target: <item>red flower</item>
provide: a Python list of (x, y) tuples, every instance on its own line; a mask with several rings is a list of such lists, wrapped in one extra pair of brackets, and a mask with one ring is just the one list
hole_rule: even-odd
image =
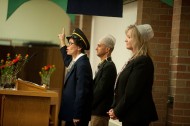
[(55, 70), (55, 68), (56, 70), (55, 65), (46, 65), (45, 67), (44, 65), (39, 73), (41, 77), (44, 77), (51, 76), (51, 75)]
[(12, 60), (13, 63), (17, 63), (19, 60), (19, 58), (16, 58)]
[(22, 55), (20, 54), (16, 54), (14, 59), (11, 60), (11, 58), (10, 53), (7, 53), (7, 57), (6, 61), (2, 60), (1, 59), (0, 65), (1, 75), (9, 75), (13, 74), (16, 75), (21, 69), (25, 64), (27, 62), (28, 58), (28, 54), (24, 57), (26, 58), (22, 58)]

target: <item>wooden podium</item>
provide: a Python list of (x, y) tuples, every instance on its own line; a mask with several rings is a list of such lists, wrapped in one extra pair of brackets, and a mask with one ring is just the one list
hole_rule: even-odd
[(40, 86), (33, 84), (33, 83), (21, 80), (17, 80), (17, 90), (0, 90), (0, 126), (57, 126), (58, 112), (58, 93), (54, 91), (47, 90), (44, 88)]

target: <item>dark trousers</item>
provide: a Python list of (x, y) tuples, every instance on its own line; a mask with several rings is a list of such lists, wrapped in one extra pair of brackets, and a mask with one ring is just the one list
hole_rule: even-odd
[(75, 126), (73, 122), (74, 121), (67, 121), (65, 124), (65, 126)]
[[(85, 120), (81, 120), (79, 123), (78, 122), (76, 126), (88, 126), (89, 121), (87, 120), (83, 121)], [(65, 124), (65, 126), (75, 126), (73, 122), (74, 121), (66, 121)], [(62, 126), (61, 121), (59, 119), (58, 126)]]
[(137, 123), (132, 123), (126, 122), (122, 122), (122, 126), (149, 126), (150, 122), (143, 122), (139, 123), (141, 122)]

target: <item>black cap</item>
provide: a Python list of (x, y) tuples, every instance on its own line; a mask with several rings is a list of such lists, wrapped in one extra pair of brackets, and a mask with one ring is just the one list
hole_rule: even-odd
[(74, 29), (72, 34), (71, 35), (66, 37), (68, 40), (68, 42), (70, 38), (75, 38), (73, 39), (79, 38), (81, 41), (82, 39), (82, 41), (85, 46), (84, 45), (84, 50), (89, 50), (90, 49), (90, 45), (88, 40), (83, 32), (78, 28), (77, 28), (75, 29)]

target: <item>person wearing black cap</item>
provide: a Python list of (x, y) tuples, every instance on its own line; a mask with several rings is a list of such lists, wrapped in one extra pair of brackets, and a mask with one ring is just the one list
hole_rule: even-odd
[(88, 58), (86, 54), (85, 55), (85, 50), (89, 50), (90, 46), (88, 40), (83, 32), (78, 28), (76, 28), (71, 35), (66, 37), (68, 41), (68, 45), (66, 47), (65, 38), (65, 34), (63, 29), (63, 33), (58, 35), (60, 42), (61, 51), (63, 58), (64, 64), (67, 68), (66, 75), (64, 82), (64, 86), (63, 86), (61, 102), (59, 116), (59, 126), (63, 125), (62, 124), (62, 120), (65, 121), (65, 126), (88, 126), (91, 116), (91, 106), (93, 97), (92, 84), (92, 71), (90, 63)]
[(152, 94), (152, 89), (154, 78), (154, 67), (153, 62), (150, 56), (149, 44), (149, 40), (153, 38), (154, 34), (152, 27), (148, 24), (144, 24), (142, 25), (130, 25), (126, 31), (126, 48), (132, 52), (132, 55), (128, 62), (124, 65), (123, 69), (119, 72), (115, 82), (114, 101), (108, 113), (111, 119), (118, 119), (122, 122), (122, 126), (149, 126), (149, 124), (153, 121), (159, 120), (158, 119), (158, 117)]

